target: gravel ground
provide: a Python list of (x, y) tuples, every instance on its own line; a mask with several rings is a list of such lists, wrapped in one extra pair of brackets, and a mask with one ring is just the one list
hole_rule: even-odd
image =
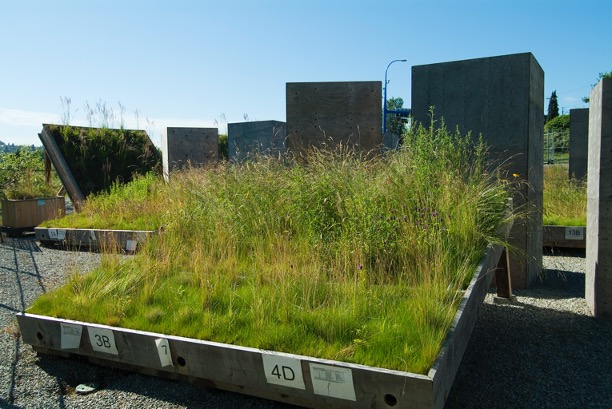
[[(492, 292), (487, 297), (447, 401), (447, 408), (612, 408), (612, 323), (593, 320), (584, 299), (584, 254), (544, 256), (546, 276), (529, 290), (514, 290), (518, 301), (512, 305), (494, 304)], [(287, 408), (291, 406), (255, 398), (93, 365), (84, 362), (38, 356), (20, 339), (14, 314), (23, 310), (40, 294), (61, 284), (67, 274), (76, 269), (86, 271), (100, 261), (97, 254), (60, 251), (39, 247), (32, 236), (16, 239), (6, 238), (0, 247), (0, 408), (193, 408), (206, 407), (229, 408)], [(90, 395), (77, 395), (73, 390), (79, 383), (98, 382), (102, 387)]]

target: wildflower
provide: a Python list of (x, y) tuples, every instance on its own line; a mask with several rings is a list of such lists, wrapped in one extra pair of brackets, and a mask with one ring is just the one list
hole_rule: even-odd
[(513, 173), (513, 176), (516, 178), (520, 176), (519, 174), (515, 173)]

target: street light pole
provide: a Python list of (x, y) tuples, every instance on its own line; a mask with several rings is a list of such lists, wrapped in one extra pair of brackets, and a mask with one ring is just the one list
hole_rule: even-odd
[(384, 96), (383, 117), (383, 136), (386, 132), (386, 131), (387, 111), (388, 113), (387, 104), (387, 86), (388, 82), (387, 77), (388, 70), (391, 65), (396, 62), (405, 62), (408, 60), (404, 59), (398, 59), (391, 61), (387, 66), (385, 71)]

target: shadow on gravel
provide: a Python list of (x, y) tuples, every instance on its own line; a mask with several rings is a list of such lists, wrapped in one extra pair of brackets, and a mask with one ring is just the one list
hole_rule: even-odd
[[(187, 382), (155, 377), (117, 369), (90, 364), (85, 360), (59, 358), (48, 355), (39, 355), (37, 365), (48, 374), (56, 378), (58, 399), (65, 403), (60, 407), (64, 407), (67, 399), (82, 401), (90, 401), (94, 405), (98, 402), (111, 402), (110, 398), (98, 401), (98, 394), (103, 394), (107, 391), (122, 393), (122, 399), (126, 399), (129, 394), (141, 396), (155, 401), (168, 403), (189, 408), (193, 407), (240, 408), (297, 408), (295, 406), (253, 397), (195, 385)], [(89, 395), (76, 395), (75, 389), (78, 384), (91, 382), (99, 384), (100, 389)]]
[(514, 294), (527, 297), (535, 296), (537, 298), (552, 299), (581, 298), (585, 298), (585, 275), (582, 273), (578, 273), (570, 271), (556, 270), (547, 270), (541, 278), (535, 280), (528, 290), (515, 290)]
[(42, 252), (42, 251), (37, 242), (35, 236), (31, 235), (26, 236), (5, 238), (3, 242), (0, 245), (0, 247), (14, 250), (19, 251), (23, 251), (32, 253), (36, 252), (37, 253)]
[(612, 408), (612, 353), (612, 323), (598, 320), (589, 316), (567, 311), (549, 309), (526, 304), (508, 306), (486, 303), (478, 320), (447, 401), (446, 409), (466, 408)]

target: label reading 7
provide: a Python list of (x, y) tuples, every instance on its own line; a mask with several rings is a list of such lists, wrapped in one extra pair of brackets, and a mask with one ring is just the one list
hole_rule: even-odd
[(155, 341), (160, 361), (161, 367), (171, 366), (173, 365), (168, 340), (164, 338), (157, 338)]

